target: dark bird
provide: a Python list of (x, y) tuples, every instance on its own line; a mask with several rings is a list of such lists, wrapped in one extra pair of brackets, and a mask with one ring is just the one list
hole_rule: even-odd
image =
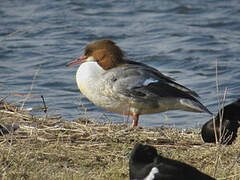
[(176, 160), (174, 160), (162, 157), (162, 156), (157, 154), (157, 150), (153, 147), (148, 145), (136, 144), (130, 155), (129, 167), (130, 171), (129, 174), (130, 176), (130, 180), (214, 180), (214, 178), (202, 173), (195, 168), (191, 166)]
[[(203, 125), (201, 133), (202, 134), (202, 138), (204, 142), (215, 143), (220, 141), (220, 143), (230, 145), (235, 140), (237, 136), (237, 132), (240, 125), (240, 99), (238, 99), (238, 100), (228, 105), (221, 109), (217, 116), (213, 119), (211, 119)], [(214, 123), (214, 122), (215, 120), (216, 138), (215, 140)], [(220, 119), (222, 119), (222, 123), (221, 130), (220, 129)], [(221, 131), (221, 135), (220, 137), (220, 133)]]

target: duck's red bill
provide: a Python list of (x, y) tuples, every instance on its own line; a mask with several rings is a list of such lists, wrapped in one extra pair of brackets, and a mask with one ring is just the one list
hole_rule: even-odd
[(71, 62), (67, 63), (66, 66), (71, 66), (81, 63), (85, 62), (87, 58), (87, 56), (84, 56), (84, 55), (80, 57)]

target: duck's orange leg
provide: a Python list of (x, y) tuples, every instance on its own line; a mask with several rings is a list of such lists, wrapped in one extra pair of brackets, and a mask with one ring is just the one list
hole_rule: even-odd
[(139, 114), (133, 114), (131, 115), (132, 117), (132, 127), (134, 128), (138, 126), (138, 124)]

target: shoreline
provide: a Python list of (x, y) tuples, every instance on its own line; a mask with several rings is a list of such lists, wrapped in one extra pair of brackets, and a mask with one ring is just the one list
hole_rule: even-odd
[(167, 127), (157, 128), (152, 128), (140, 127), (133, 129), (126, 125), (113, 124), (109, 123), (98, 124), (90, 121), (84, 118), (79, 118), (74, 122), (64, 121), (59, 117), (41, 117), (33, 116), (25, 112), (20, 111), (15, 107), (1, 100), (0, 109), (0, 125), (17, 125), (18, 127), (8, 134), (0, 135), (1, 163), (0, 167), (1, 173), (0, 178), (3, 179), (106, 179), (129, 179), (128, 170), (128, 162), (131, 151), (136, 143), (141, 143), (154, 146), (162, 156), (184, 162), (195, 167), (202, 172), (218, 179), (232, 179), (240, 177), (239, 153), (240, 145), (238, 139), (230, 146), (218, 144), (207, 144), (202, 141), (199, 129), (188, 129), (187, 134), (178, 128), (171, 128)]

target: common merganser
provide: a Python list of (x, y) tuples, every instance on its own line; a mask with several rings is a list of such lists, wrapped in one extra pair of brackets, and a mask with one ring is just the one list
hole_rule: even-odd
[[(240, 126), (240, 99), (238, 99), (238, 100), (228, 105), (227, 105), (220, 110), (218, 114), (215, 118), (211, 119), (203, 125), (201, 133), (204, 142), (213, 143), (219, 142), (220, 140), (220, 143), (230, 145), (236, 139), (237, 135), (238, 129)], [(214, 120), (215, 121), (215, 130), (214, 128)], [(215, 135), (215, 131), (216, 129), (216, 138)], [(221, 133), (220, 135), (220, 131), (221, 129)]]
[(196, 112), (206, 112), (211, 114), (211, 112), (194, 97), (199, 97), (195, 92), (177, 83), (172, 79), (164, 75), (157, 70), (147, 65), (125, 59), (122, 51), (112, 40), (101, 40), (88, 44), (85, 49), (84, 55), (71, 62), (67, 63), (68, 66), (82, 63), (78, 69), (76, 75), (76, 81), (81, 93), (96, 105), (106, 110), (117, 113), (127, 115), (131, 115), (133, 119), (132, 123), (132, 127), (138, 126), (139, 115), (144, 114), (158, 113), (170, 110), (182, 110)]
[(158, 155), (157, 150), (153, 147), (148, 145), (136, 144), (133, 149), (130, 156), (129, 165), (129, 172), (130, 180), (213, 180), (215, 179), (199, 171), (195, 168), (189, 165), (179, 161), (171, 159), (166, 158), (160, 155)]

